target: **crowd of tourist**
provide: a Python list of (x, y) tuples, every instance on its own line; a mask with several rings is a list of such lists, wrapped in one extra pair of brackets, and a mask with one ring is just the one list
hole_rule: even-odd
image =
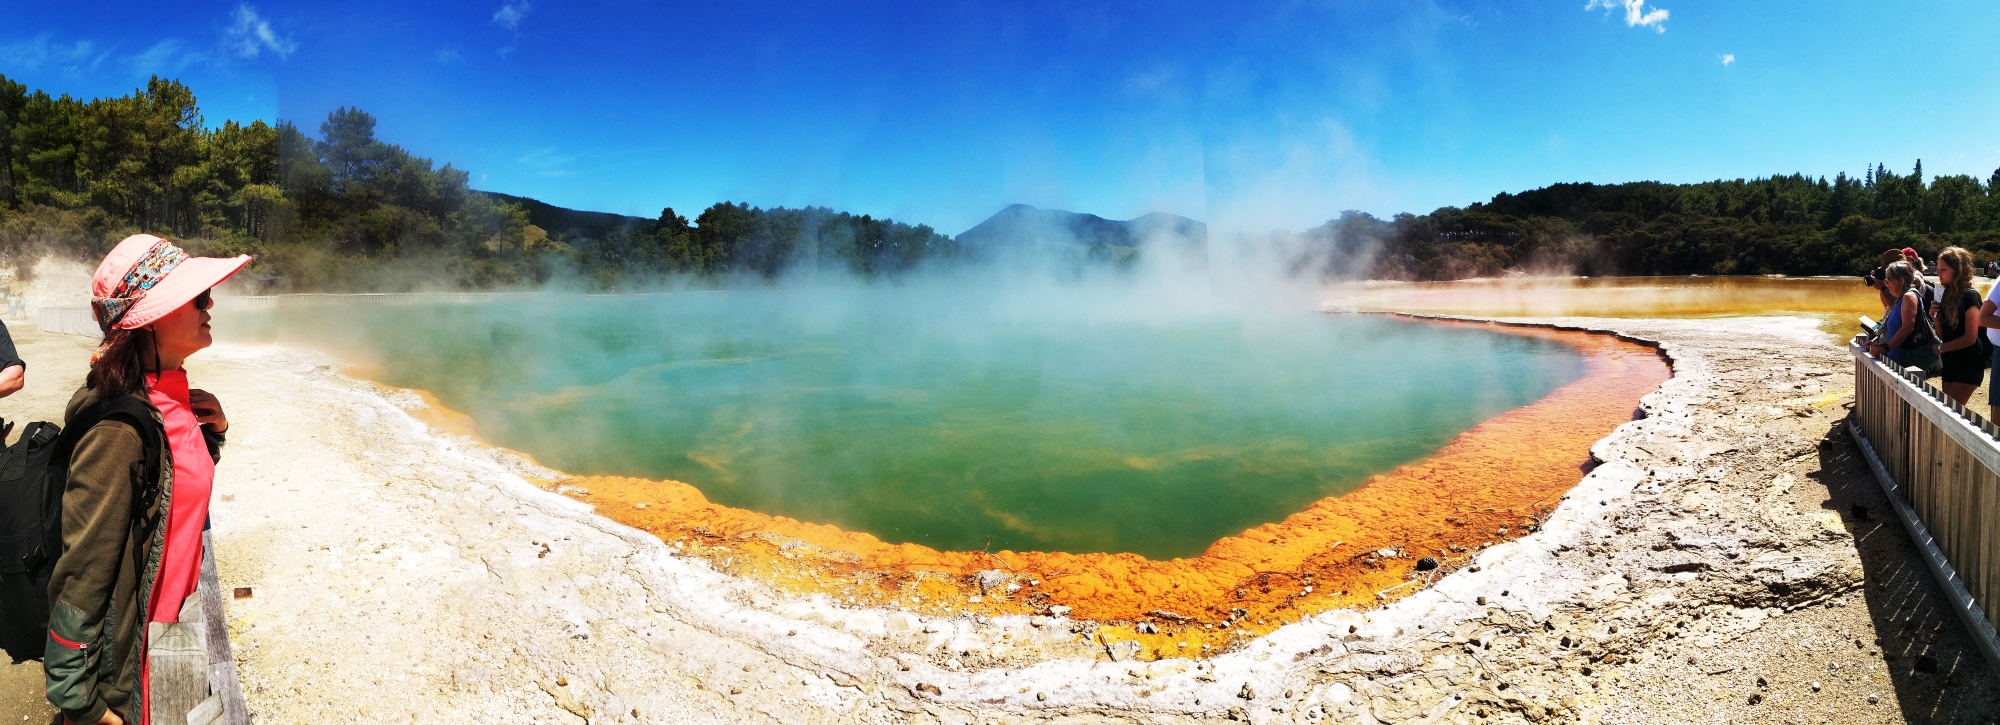
[[(1951, 246), (1937, 255), (1934, 278), (1927, 277), (1931, 269), (1913, 248), (1883, 252), (1879, 266), (1864, 276), (1865, 283), (1877, 291), (1884, 310), (1880, 324), (1867, 346), (1872, 354), (1919, 371), (1924, 378), (1936, 378), (1945, 394), (1962, 405), (1966, 404), (1991, 370), (2000, 370), (2000, 290), (1997, 283), (1983, 299), (1973, 284), (1975, 266), (1968, 250)], [(1993, 419), (2000, 420), (2000, 384), (1989, 387), (1989, 404)], [(1993, 272), (1997, 263), (1988, 263), (1987, 270)]]

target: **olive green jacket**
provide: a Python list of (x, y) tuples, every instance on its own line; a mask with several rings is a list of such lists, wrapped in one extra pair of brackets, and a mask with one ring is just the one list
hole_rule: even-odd
[[(148, 606), (162, 556), (166, 519), (173, 497), (173, 467), (160, 412), (147, 401), (152, 420), (140, 422), (118, 415), (101, 421), (83, 434), (70, 457), (62, 500), (62, 552), (51, 576), (49, 632), (45, 651), (46, 697), (72, 722), (95, 722), (110, 708), (129, 723), (145, 723), (139, 684), (145, 670), (146, 624), (150, 619)], [(153, 462), (146, 461), (143, 439), (134, 424), (152, 425), (161, 449)], [(66, 422), (99, 398), (86, 387), (75, 394), (66, 409)], [(220, 435), (208, 434), (209, 453), (219, 459)], [(146, 403), (144, 394), (133, 396)]]

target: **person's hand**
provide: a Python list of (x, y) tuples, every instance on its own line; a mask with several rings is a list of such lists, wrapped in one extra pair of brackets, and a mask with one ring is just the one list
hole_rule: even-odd
[(198, 422), (209, 427), (214, 432), (220, 434), (226, 432), (229, 426), (224, 410), (216, 397), (204, 390), (192, 388), (189, 392), (190, 407), (195, 414)]

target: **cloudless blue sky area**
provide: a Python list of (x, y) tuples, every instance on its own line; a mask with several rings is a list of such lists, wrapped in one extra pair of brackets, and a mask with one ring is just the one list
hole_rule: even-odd
[(1695, 181), (1789, 173), (1860, 175), (1874, 161), (1905, 172), (1921, 157), (1927, 174), (1992, 175), (2000, 160), (2000, 3), (1646, 1), (1181, 3), (995, 2), (665, 4), (598, 2), (111, 3), (10, 1), (0, 5), (0, 73), (58, 95), (124, 95), (156, 73), (191, 85), (209, 122), (288, 119), (313, 134), (331, 109), (354, 105), (378, 117), (378, 137), (470, 171), (474, 186), (572, 207), (652, 217), (668, 205), (687, 215), (722, 199), (766, 206), (820, 205), (962, 231), (1011, 202), (1122, 217), (1167, 210), (1242, 231), (1311, 227), (1346, 209), (1419, 213), (1558, 182)]

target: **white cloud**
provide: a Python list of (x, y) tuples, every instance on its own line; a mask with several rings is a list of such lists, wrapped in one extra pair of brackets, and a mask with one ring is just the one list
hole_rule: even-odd
[(31, 39), (0, 45), (0, 69), (47, 72), (70, 78), (123, 78), (128, 71), (142, 79), (148, 76), (174, 77), (192, 65), (213, 63), (216, 59), (212, 53), (194, 50), (183, 40), (171, 38), (159, 41), (134, 55), (114, 47), (105, 47), (88, 40), (56, 41), (45, 34)]
[(445, 64), (454, 63), (463, 63), (465, 60), (461, 53), (455, 48), (446, 48), (435, 52), (434, 59), (439, 63)]
[(578, 172), (568, 166), (577, 160), (576, 156), (557, 153), (553, 148), (538, 148), (530, 150), (518, 159), (517, 163), (532, 169), (538, 174), (545, 177), (562, 177), (574, 175)]
[(225, 33), (225, 44), (240, 56), (247, 59), (255, 58), (263, 51), (268, 50), (282, 59), (287, 57), (296, 50), (296, 43), (288, 37), (278, 35), (272, 28), (269, 22), (259, 16), (256, 10), (246, 3), (238, 6), (233, 14), (235, 22)]
[(0, 67), (23, 69), (43, 69), (77, 71), (93, 71), (110, 55), (108, 50), (100, 49), (90, 41), (80, 40), (70, 43), (52, 41), (45, 33), (33, 39), (0, 46)]
[(1732, 54), (1724, 54), (1720, 56), (1721, 63), (1724, 67), (1731, 65), (1736, 61), (1736, 57)]
[(509, 30), (516, 30), (524, 17), (532, 8), (532, 4), (527, 0), (505, 0), (502, 5), (492, 16), (492, 22)]
[(211, 59), (207, 53), (190, 51), (182, 41), (175, 39), (168, 39), (155, 44), (143, 52), (131, 58), (129, 62), (134, 71), (141, 75), (150, 76), (154, 75), (171, 76), (181, 72), (190, 65), (200, 62), (206, 62)]
[(1660, 33), (1665, 33), (1664, 23), (1669, 19), (1669, 11), (1656, 7), (1649, 10), (1645, 7), (1647, 0), (1588, 0), (1585, 10), (1587, 11), (1601, 8), (1610, 11), (1622, 6), (1625, 11), (1625, 17), (1628, 27), (1648, 26)]

